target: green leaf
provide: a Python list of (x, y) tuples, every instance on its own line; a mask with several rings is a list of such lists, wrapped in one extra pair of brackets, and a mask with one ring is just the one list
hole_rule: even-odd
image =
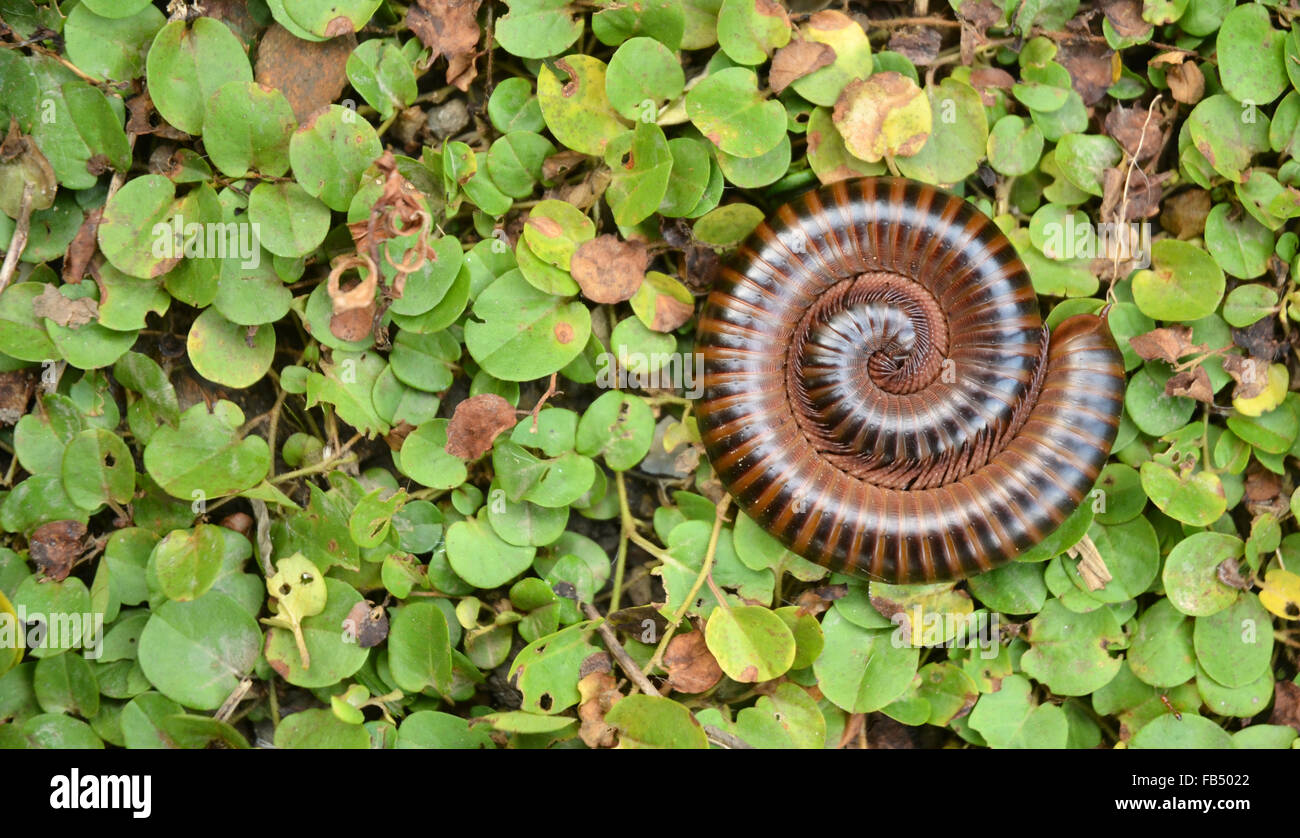
[(755, 683), (776, 678), (788, 670), (794, 661), (795, 639), (789, 627), (773, 612), (760, 606), (738, 606), (714, 609), (706, 625), (706, 643), (724, 672), (734, 680), (744, 683)]
[(232, 402), (220, 400), (213, 407), (212, 413), (202, 401), (182, 413), (178, 427), (163, 426), (156, 431), (145, 448), (144, 463), (149, 475), (171, 496), (189, 500), (219, 497), (241, 491), (258, 483), (269, 471), (270, 457), (267, 442), (256, 436), (240, 438), (238, 431), (244, 420), (244, 413)]

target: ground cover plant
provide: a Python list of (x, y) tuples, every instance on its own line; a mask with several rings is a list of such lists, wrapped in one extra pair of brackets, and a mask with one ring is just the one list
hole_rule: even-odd
[[(1117, 747), (1295, 748), (1300, 725), (1299, 395), (1296, 391), (1300, 184), (1300, 7), (1222, 0), (972, 0), (926, 3), (735, 0), (0, 0), (0, 746), (20, 748)], [(1062, 528), (1010, 565), (962, 582), (903, 586), (837, 576), (792, 554), (734, 507), (704, 456), (692, 407), (700, 387), (695, 318), (727, 254), (784, 200), (817, 185), (890, 172), (953, 189), (996, 220), (1028, 266), (1048, 324), (1103, 308), (1129, 371), (1123, 425), (1097, 487)]]

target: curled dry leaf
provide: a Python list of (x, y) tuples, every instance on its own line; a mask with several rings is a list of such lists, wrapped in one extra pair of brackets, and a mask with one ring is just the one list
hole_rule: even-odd
[(6, 136), (0, 144), (0, 210), (12, 218), (17, 218), (21, 213), (21, 198), (25, 185), (30, 184), (32, 188), (29, 203), (30, 210), (44, 210), (52, 206), (58, 185), (54, 171), (47, 159), (31, 138), (21, 133), (17, 119), (12, 117)]
[(648, 259), (645, 244), (639, 241), (624, 241), (613, 235), (605, 234), (580, 244), (571, 258), (571, 272), (586, 297), (594, 302), (610, 304), (626, 301), (633, 296), (644, 280)]
[(1157, 359), (1173, 364), (1183, 357), (1193, 353), (1206, 351), (1206, 346), (1191, 343), (1191, 328), (1186, 326), (1169, 326), (1155, 329), (1147, 333), (1135, 336), (1129, 340), (1130, 345), (1137, 354), (1145, 360)]
[(482, 394), (466, 399), (458, 404), (447, 427), (447, 441), (445, 449), (448, 454), (468, 461), (476, 459), (488, 451), (498, 435), (516, 425), (516, 412), (507, 400), (496, 394)]
[(623, 697), (617, 688), (617, 682), (606, 664), (605, 668), (589, 672), (581, 677), (577, 685), (580, 698), (578, 713), (581, 723), (578, 735), (589, 748), (613, 748), (617, 743), (617, 730), (605, 722), (606, 713)]
[(346, 341), (360, 341), (370, 334), (374, 324), (374, 316), (377, 310), (376, 304), (372, 302), (367, 305), (332, 315), (330, 322), (330, 331), (336, 338)]
[(1188, 397), (1209, 404), (1214, 403), (1214, 394), (1207, 372), (1203, 367), (1198, 366), (1192, 369), (1181, 371), (1170, 377), (1166, 383), (1165, 390), (1165, 395)]
[(477, 74), (474, 62), (480, 31), (476, 18), (482, 0), (418, 0), (407, 12), (406, 23), (424, 45), (430, 49), (434, 59), (442, 55), (448, 59), (447, 82), (465, 92)]
[[(337, 259), (327, 279), (327, 291), (331, 299), (334, 315), (374, 306), (374, 298), (379, 273), (374, 263), (367, 254), (361, 254), (344, 256)], [(344, 273), (353, 269), (360, 269), (364, 272), (361, 281), (345, 289), (341, 287), (341, 278)]]
[(62, 581), (68, 576), (76, 561), (85, 550), (86, 525), (74, 520), (60, 520), (47, 523), (34, 530), (29, 541), (30, 558), (44, 576), (54, 581)]
[(98, 303), (92, 298), (69, 299), (61, 294), (54, 285), (46, 284), (42, 290), (41, 294), (33, 300), (32, 311), (36, 317), (48, 318), (60, 326), (75, 328), (98, 319)]
[(795, 39), (774, 54), (769, 75), (769, 83), (774, 93), (780, 94), (794, 81), (834, 62), (837, 54), (830, 45), (802, 39)]
[(352, 34), (322, 42), (312, 42), (299, 39), (276, 23), (264, 35), (259, 45), (255, 70), (256, 82), (279, 89), (288, 101), (298, 121), (302, 122), (312, 114), (336, 101), (347, 84), (346, 61), (358, 42)]
[(1205, 87), (1205, 77), (1197, 64), (1193, 62), (1185, 62), (1169, 69), (1166, 75), (1166, 80), (1169, 85), (1172, 96), (1179, 103), (1191, 105), (1198, 103), (1204, 97)]
[(908, 77), (892, 71), (873, 74), (866, 80), (854, 80), (846, 86), (834, 108), (832, 119), (844, 138), (845, 145), (850, 154), (867, 162), (877, 162), (887, 156), (908, 156), (916, 154), (925, 144), (930, 134), (932, 117), (930, 103), (924, 92)]
[(103, 212), (103, 207), (97, 207), (87, 213), (81, 227), (69, 245), (65, 254), (62, 273), (62, 278), (65, 283), (78, 283), (86, 275), (91, 259), (98, 249), (97, 231)]
[(703, 631), (693, 631), (688, 633), (675, 635), (668, 645), (663, 658), (664, 667), (669, 672), (668, 683), (674, 690), (685, 693), (703, 693), (721, 681), (723, 673), (716, 659), (707, 646)]

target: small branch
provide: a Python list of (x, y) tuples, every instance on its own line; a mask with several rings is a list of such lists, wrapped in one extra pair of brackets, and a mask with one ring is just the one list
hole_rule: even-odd
[(617, 662), (620, 668), (633, 683), (644, 693), (651, 696), (660, 696), (659, 692), (624, 649), (611, 628), (594, 606), (588, 603), (581, 603), (581, 609), (588, 618), (597, 621), (596, 629), (600, 634), (606, 645), (607, 649)]
[(20, 210), (19, 217), (0, 271), (0, 294), (7, 288), (16, 270), (18, 261), (27, 244), (30, 227), (34, 189), (34, 185), (30, 182), (25, 182), (20, 202)]
[[(700, 589), (710, 577), (716, 553), (716, 549), (725, 515), (732, 499), (730, 495), (725, 495), (716, 507), (714, 524), (707, 550), (701, 569), (688, 595), (681, 604), (659, 643), (653, 656), (642, 671), (647, 673), (659, 665), (676, 628), (685, 618)], [(720, 607), (729, 607), (723, 598), (719, 597)]]

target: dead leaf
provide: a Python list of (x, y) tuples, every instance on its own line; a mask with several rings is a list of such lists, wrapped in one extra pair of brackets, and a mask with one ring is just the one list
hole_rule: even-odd
[(278, 89), (283, 93), (300, 123), (316, 112), (336, 101), (347, 84), (346, 61), (357, 44), (355, 36), (350, 34), (322, 42), (306, 41), (298, 38), (276, 23), (262, 37), (258, 48), (255, 76), (257, 82)]
[(1207, 404), (1214, 404), (1214, 393), (1206, 370), (1201, 365), (1192, 369), (1181, 371), (1172, 376), (1166, 381), (1165, 394), (1169, 396), (1182, 396), (1192, 398)]
[(66, 298), (53, 284), (46, 284), (40, 295), (33, 300), (32, 311), (34, 316), (47, 318), (64, 327), (76, 328), (98, 319), (98, 304), (93, 298), (87, 297), (74, 300)]
[(331, 316), (330, 325), (330, 331), (337, 338), (344, 341), (358, 341), (363, 339), (371, 333), (376, 306), (372, 301), (369, 306), (348, 310)]
[(19, 369), (0, 373), (0, 424), (15, 425), (25, 413), (36, 386), (36, 378), (26, 370)]
[(1106, 133), (1119, 143), (1130, 157), (1136, 157), (1140, 163), (1151, 158), (1161, 150), (1162, 119), (1159, 113), (1151, 112), (1149, 120), (1147, 108), (1127, 108), (1118, 104), (1107, 114), (1104, 124)]
[(1116, 73), (1118, 69), (1116, 54), (1103, 43), (1080, 39), (1066, 41), (1058, 45), (1056, 61), (1066, 68), (1071, 78), (1072, 87), (1087, 106), (1095, 105), (1103, 99), (1118, 77)]
[(604, 234), (580, 244), (571, 258), (571, 272), (586, 297), (596, 303), (613, 304), (631, 299), (644, 280), (648, 257), (645, 245), (639, 241), (624, 241), (612, 234)]
[(1152, 30), (1153, 26), (1142, 19), (1142, 0), (1102, 0), (1102, 11), (1113, 27), (1120, 36), (1126, 38), (1144, 36)]
[(1223, 368), (1232, 378), (1236, 384), (1233, 395), (1234, 399), (1249, 399), (1259, 395), (1267, 388), (1269, 381), (1268, 373), (1269, 361), (1261, 358), (1226, 355), (1223, 359)]
[(710, 689), (721, 680), (723, 673), (716, 659), (707, 646), (703, 632), (693, 631), (675, 635), (669, 643), (663, 657), (664, 666), (669, 674), (668, 683), (675, 691), (686, 693), (701, 693)]
[(542, 172), (544, 181), (555, 181), (560, 179), (577, 166), (581, 164), (588, 156), (574, 150), (564, 150), (550, 156), (543, 161)]
[(447, 453), (467, 461), (475, 460), (488, 451), (499, 434), (513, 427), (516, 423), (516, 412), (512, 405), (499, 395), (485, 393), (465, 399), (458, 404), (447, 427), (447, 442), (445, 448)]
[(35, 529), (29, 540), (29, 550), (30, 558), (45, 577), (56, 582), (65, 580), (76, 561), (85, 551), (86, 525), (74, 520), (61, 520), (47, 523)]
[(580, 698), (578, 713), (581, 723), (578, 735), (589, 748), (613, 748), (618, 742), (617, 729), (605, 722), (606, 713), (623, 697), (617, 688), (617, 681), (607, 668), (584, 674), (578, 683)]
[(379, 645), (387, 637), (389, 630), (389, 619), (383, 606), (376, 606), (372, 601), (362, 601), (353, 606), (344, 621), (343, 628), (347, 635), (356, 641), (358, 647), (367, 649)]
[[(851, 155), (867, 162), (876, 162), (887, 156), (910, 156), (919, 152), (929, 138), (929, 111), (925, 93), (908, 77), (892, 70), (873, 74), (865, 80), (856, 79), (847, 84), (833, 108), (832, 119), (844, 138), (845, 147)], [(924, 121), (911, 119), (915, 115), (924, 114)], [(917, 106), (923, 103), (927, 106), (923, 110)]]
[(1289, 726), (1300, 732), (1300, 686), (1291, 681), (1283, 679), (1275, 682), (1274, 703), (1269, 720), (1269, 724)]
[(1160, 215), (1159, 221), (1162, 228), (1179, 239), (1188, 239), (1201, 236), (1204, 231), (1206, 217), (1212, 206), (1211, 198), (1207, 191), (1199, 189), (1189, 189), (1170, 197), (1164, 203), (1164, 210)]
[(412, 432), (416, 430), (416, 426), (414, 426), (402, 419), (398, 423), (384, 438), (391, 451), (400, 451), (405, 440)]
[(769, 83), (774, 93), (780, 94), (794, 81), (834, 62), (836, 54), (833, 48), (827, 44), (801, 39), (795, 39), (774, 54), (769, 75)]
[(1206, 351), (1206, 346), (1191, 343), (1192, 328), (1185, 326), (1171, 326), (1156, 329), (1129, 339), (1130, 345), (1137, 354), (1145, 360), (1157, 359), (1173, 364), (1182, 358), (1193, 353)]
[(476, 15), (482, 0), (418, 0), (417, 4), (410, 6), (407, 12), (406, 24), (432, 52), (433, 59), (442, 56), (448, 60), (447, 81), (462, 91), (466, 91), (478, 72), (473, 63), (480, 34)]
[(1010, 90), (1015, 83), (1015, 79), (1007, 72), (998, 68), (982, 68), (971, 71), (970, 83), (980, 95), (983, 104), (991, 107), (996, 104), (996, 100), (992, 94), (992, 89), (999, 89)]
[(1166, 80), (1169, 85), (1173, 98), (1179, 103), (1192, 105), (1198, 103), (1204, 95), (1205, 89), (1205, 77), (1196, 62), (1186, 62), (1171, 68), (1166, 74)]
[(942, 36), (936, 29), (919, 26), (905, 26), (894, 31), (890, 38), (888, 46), (889, 50), (902, 54), (916, 66), (927, 66), (934, 62), (942, 44)]
[(1273, 361), (1280, 359), (1289, 345), (1276, 339), (1276, 320), (1266, 317), (1246, 327), (1232, 329), (1234, 344), (1247, 350), (1254, 358)]
[(85, 277), (90, 261), (98, 248), (97, 231), (103, 211), (102, 205), (88, 212), (77, 234), (69, 245), (65, 254), (62, 273), (62, 278), (65, 283), (78, 283)]

